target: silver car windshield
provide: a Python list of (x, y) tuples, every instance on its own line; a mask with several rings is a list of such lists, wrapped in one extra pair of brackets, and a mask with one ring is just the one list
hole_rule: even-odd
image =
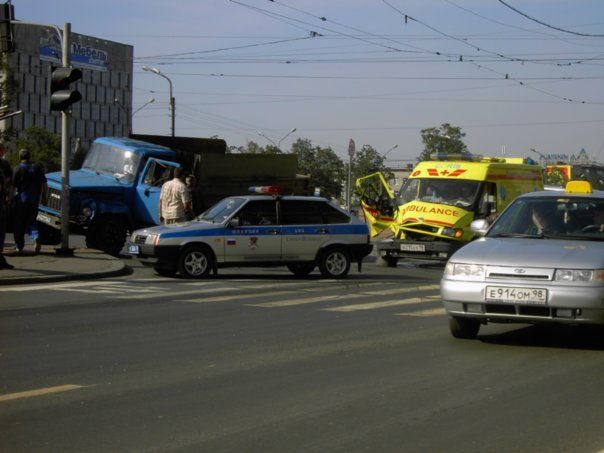
[(197, 220), (205, 221), (215, 223), (222, 223), (228, 218), (245, 202), (244, 198), (231, 197), (222, 200), (197, 217)]
[(454, 179), (418, 178), (408, 179), (401, 189), (398, 195), (398, 204), (400, 205), (415, 201), (429, 202), (461, 207), (467, 210), (472, 210), (478, 198), (481, 186), (481, 183), (477, 181)]
[(549, 239), (572, 239), (604, 241), (604, 199), (570, 197), (564, 198), (545, 197), (541, 198), (533, 197), (516, 199), (502, 214), (487, 233), (487, 237), (527, 237)]

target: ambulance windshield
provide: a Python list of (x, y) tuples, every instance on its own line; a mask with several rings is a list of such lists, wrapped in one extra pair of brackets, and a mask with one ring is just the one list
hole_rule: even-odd
[(481, 182), (468, 180), (436, 178), (414, 178), (407, 180), (401, 189), (398, 195), (398, 204), (400, 205), (408, 203), (412, 201), (417, 201), (442, 204), (460, 207), (467, 210), (472, 210), (479, 196), (481, 186)]

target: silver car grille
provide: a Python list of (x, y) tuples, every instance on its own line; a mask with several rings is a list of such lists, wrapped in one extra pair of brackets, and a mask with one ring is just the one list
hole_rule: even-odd
[(503, 266), (488, 266), (486, 272), (487, 278), (494, 279), (515, 279), (528, 280), (547, 281), (553, 279), (554, 269), (544, 268), (538, 268)]

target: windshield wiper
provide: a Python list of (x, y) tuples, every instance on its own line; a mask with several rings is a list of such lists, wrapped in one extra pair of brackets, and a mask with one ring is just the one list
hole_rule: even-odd
[(490, 237), (499, 237), (520, 238), (526, 238), (543, 239), (545, 235), (541, 234), (536, 234), (514, 233), (507, 233), (503, 232), (505, 233), (500, 233), (487, 236)]
[(575, 240), (596, 241), (604, 241), (604, 237), (598, 236), (591, 236), (576, 234), (546, 234), (545, 238), (556, 239), (571, 239)]

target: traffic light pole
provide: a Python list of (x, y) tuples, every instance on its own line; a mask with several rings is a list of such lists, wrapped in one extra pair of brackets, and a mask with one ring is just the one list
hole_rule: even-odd
[[(62, 125), (61, 142), (61, 175), (62, 179), (61, 188), (61, 247), (56, 250), (56, 253), (60, 255), (73, 255), (73, 250), (69, 246), (70, 191), (69, 184), (69, 114), (67, 109), (61, 112)], [(65, 23), (63, 31), (62, 48), (62, 67), (70, 67), (70, 45), (71, 23)]]

